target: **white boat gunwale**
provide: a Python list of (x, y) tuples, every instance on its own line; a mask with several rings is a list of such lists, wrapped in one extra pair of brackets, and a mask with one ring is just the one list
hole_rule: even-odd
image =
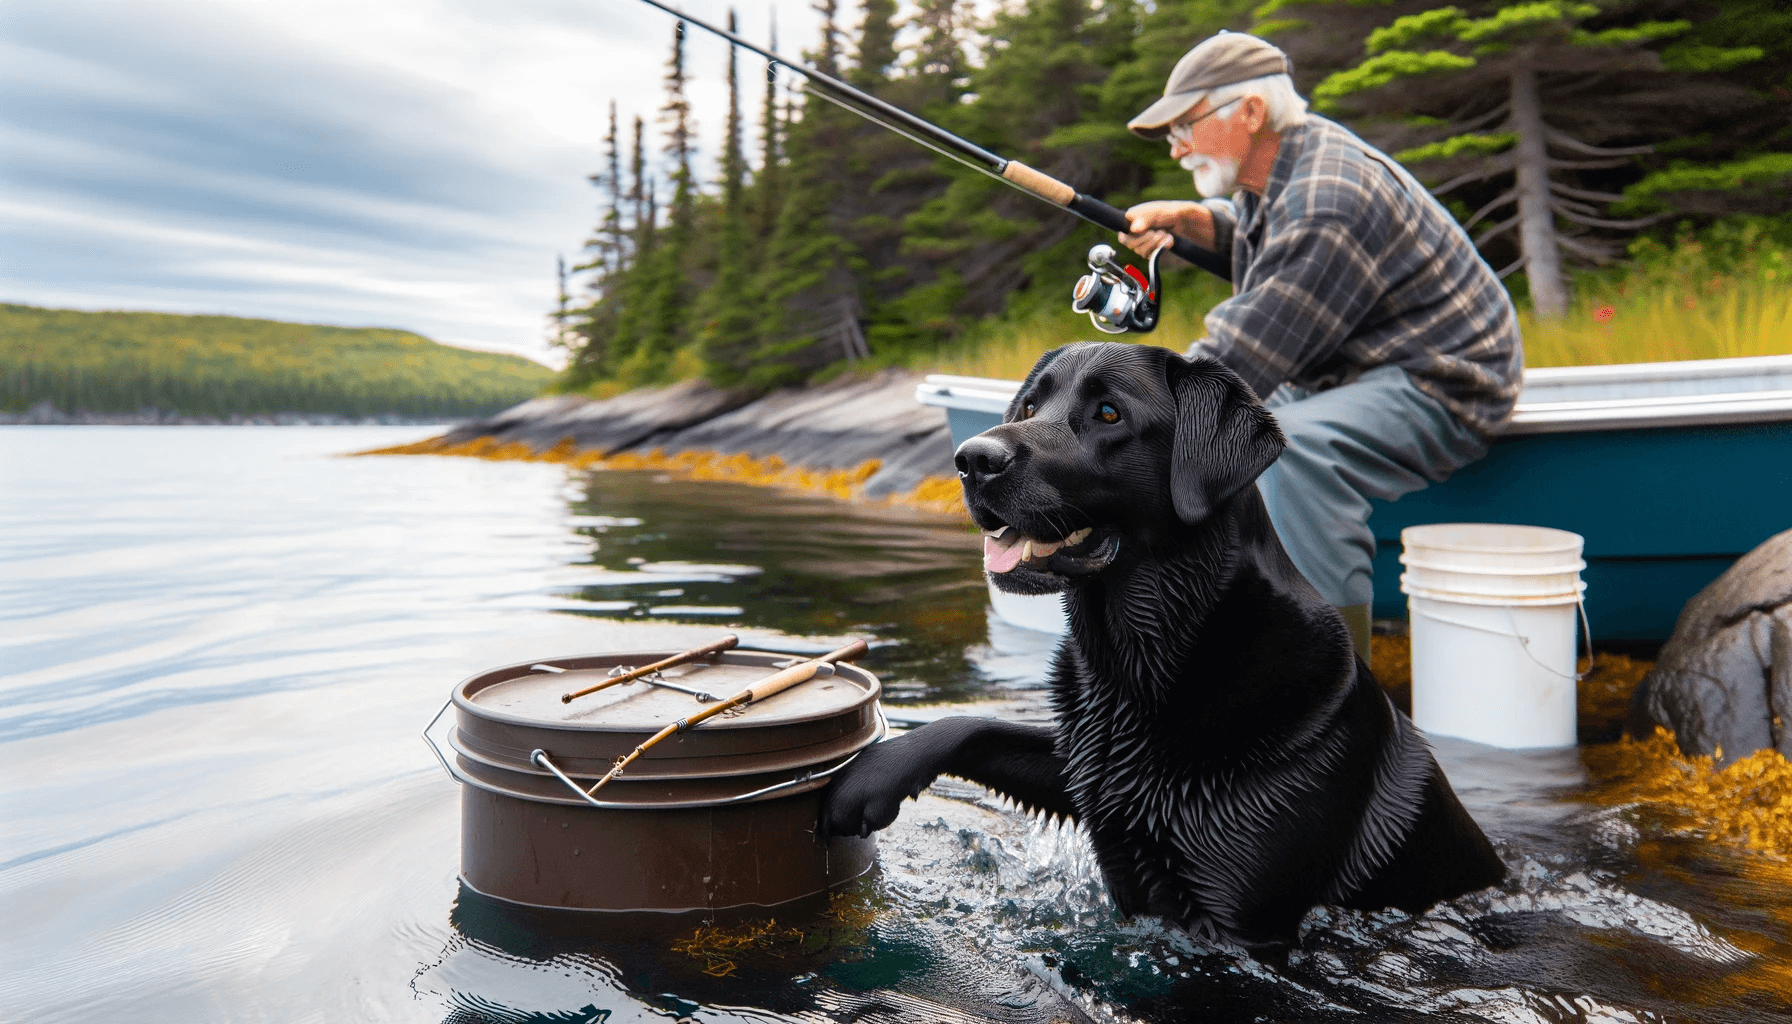
[[(1792, 355), (1668, 362), (1526, 369), (1523, 389), (1511, 418), (1502, 430), (1501, 436), (1694, 426), (1724, 426), (1792, 421)], [(1015, 381), (933, 373), (917, 386), (916, 400), (926, 405), (1001, 415), (1020, 385)]]

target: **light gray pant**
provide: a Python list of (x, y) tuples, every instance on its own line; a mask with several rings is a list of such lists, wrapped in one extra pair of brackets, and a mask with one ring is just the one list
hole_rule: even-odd
[(1257, 481), (1280, 539), (1295, 564), (1325, 599), (1340, 607), (1371, 604), (1373, 598), (1372, 569), (1376, 546), (1368, 521), (1372, 499), (1392, 500), (1438, 481), (1487, 453), (1486, 442), (1440, 403), (1418, 389), (1400, 367), (1382, 366), (1365, 372), (1351, 383), (1313, 394), (1283, 384), (1265, 401), (1289, 441), (1284, 453)]

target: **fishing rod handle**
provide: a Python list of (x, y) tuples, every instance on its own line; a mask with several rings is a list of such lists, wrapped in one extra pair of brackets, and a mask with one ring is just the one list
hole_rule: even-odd
[[(1002, 166), (1001, 177), (1019, 188), (1069, 211), (1099, 226), (1121, 233), (1131, 233), (1130, 220), (1124, 211), (1092, 197), (1076, 192), (1074, 188), (1016, 160), (1009, 160)], [(1189, 240), (1172, 235), (1171, 252), (1188, 262), (1229, 282), (1232, 278), (1230, 260), (1228, 256), (1206, 249)]]
[(746, 702), (756, 701), (783, 691), (816, 675), (822, 665), (844, 660), (850, 661), (864, 655), (868, 649), (866, 642), (860, 639), (816, 659), (793, 666), (757, 682), (736, 696), (746, 696)]
[(1068, 207), (1077, 197), (1076, 191), (1068, 185), (1016, 160), (1008, 160), (1002, 169), (1001, 176), (1011, 183), (1036, 196), (1061, 207)]
[[(1226, 281), (1232, 281), (1232, 268), (1229, 256), (1201, 246), (1192, 241), (1172, 234), (1170, 251), (1181, 259)], [(1132, 234), (1130, 220), (1124, 211), (1087, 195), (1076, 194), (1072, 202), (1064, 205), (1071, 211), (1101, 226), (1120, 233)]]

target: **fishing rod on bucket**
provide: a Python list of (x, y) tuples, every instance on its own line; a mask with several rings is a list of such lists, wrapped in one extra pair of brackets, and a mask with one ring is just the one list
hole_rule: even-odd
[(667, 726), (639, 745), (630, 753), (617, 761), (613, 768), (587, 791), (587, 795), (593, 795), (606, 784), (621, 775), (626, 767), (667, 737), (694, 727), (709, 719), (732, 709), (783, 691), (814, 677), (835, 662), (856, 660), (869, 650), (866, 641), (860, 639), (817, 658), (789, 666), (758, 681), (710, 707)]
[[(1007, 159), (827, 74), (786, 59), (735, 34), (691, 17), (659, 0), (641, 1), (799, 74), (805, 81), (805, 91), (953, 160), (1107, 230), (1130, 232), (1130, 222), (1125, 212), (1018, 161)], [(1072, 310), (1089, 315), (1093, 326), (1105, 333), (1146, 333), (1154, 329), (1159, 319), (1158, 249), (1149, 259), (1146, 272), (1117, 262), (1112, 246), (1098, 244), (1087, 253), (1089, 273), (1080, 278), (1073, 289)], [(1231, 281), (1230, 258), (1175, 235), (1167, 248), (1176, 256), (1224, 280)]]
[[(687, 688), (666, 683), (652, 677), (661, 670), (729, 650), (738, 645), (739, 639), (736, 634), (728, 634), (722, 639), (706, 645), (691, 649), (639, 668), (622, 667), (620, 671), (613, 671), (612, 677), (604, 681), (577, 691), (562, 694), (559, 699), (563, 703), (568, 703), (577, 698), (644, 677), (649, 677), (649, 682), (691, 693), (700, 698), (709, 696)], [(533, 665), (531, 669), (559, 672), (563, 670), (547, 665)]]

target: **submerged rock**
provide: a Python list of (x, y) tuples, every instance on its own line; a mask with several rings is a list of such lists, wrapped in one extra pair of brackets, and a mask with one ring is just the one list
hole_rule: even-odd
[(1628, 730), (1636, 737), (1647, 737), (1657, 725), (1673, 731), (1683, 753), (1690, 755), (1720, 754), (1723, 764), (1767, 747), (1792, 757), (1792, 529), (1772, 537), (1740, 560), (1686, 604), (1655, 666), (1638, 687), (1632, 701)]

